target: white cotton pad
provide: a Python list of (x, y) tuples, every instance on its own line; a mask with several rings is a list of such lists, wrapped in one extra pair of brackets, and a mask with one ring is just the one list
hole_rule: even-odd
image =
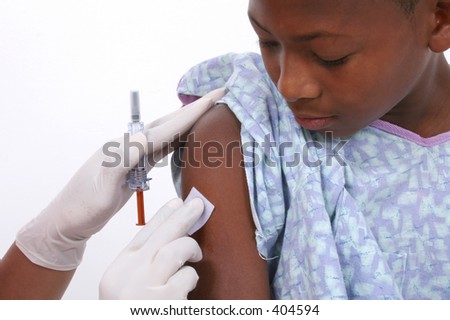
[(187, 203), (191, 200), (195, 198), (201, 198), (204, 204), (204, 210), (201, 216), (198, 221), (194, 224), (188, 232), (188, 235), (191, 235), (200, 229), (209, 219), (215, 207), (214, 206), (209, 200), (205, 197), (194, 187), (193, 187), (183, 203)]

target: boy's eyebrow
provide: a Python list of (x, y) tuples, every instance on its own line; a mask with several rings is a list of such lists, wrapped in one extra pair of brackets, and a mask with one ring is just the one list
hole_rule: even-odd
[[(294, 37), (296, 41), (302, 42), (306, 42), (311, 41), (317, 38), (324, 37), (341, 36), (341, 35), (329, 33), (330, 32), (320, 31), (316, 31), (318, 32), (314, 32), (302, 35), (297, 35)], [(249, 19), (259, 28), (265, 32), (269, 34), (273, 34), (271, 32), (264, 27), (253, 17), (249, 14), (248, 15)]]
[(248, 15), (249, 19), (257, 26), (262, 30), (267, 33), (271, 34), (272, 33), (265, 28), (253, 17), (249, 14)]

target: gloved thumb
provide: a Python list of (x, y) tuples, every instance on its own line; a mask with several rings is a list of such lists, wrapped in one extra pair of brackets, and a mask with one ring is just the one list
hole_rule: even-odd
[(226, 88), (219, 88), (208, 93), (194, 102), (179, 109), (164, 117), (153, 122), (146, 126), (147, 131), (146, 132), (150, 147), (149, 153), (157, 152), (162, 149), (188, 131), (203, 114), (214, 105), (214, 103), (226, 94), (227, 90)]

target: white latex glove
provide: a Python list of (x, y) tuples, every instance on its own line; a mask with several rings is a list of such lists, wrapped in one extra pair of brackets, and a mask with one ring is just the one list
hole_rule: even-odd
[[(40, 214), (21, 229), (16, 236), (16, 244), (29, 260), (38, 265), (51, 269), (65, 271), (75, 269), (81, 261), (87, 240), (101, 229), (107, 222), (128, 200), (133, 195), (126, 182), (129, 170), (137, 164), (141, 155), (137, 147), (130, 147), (127, 151), (129, 162), (127, 167), (123, 160), (118, 166), (110, 167), (103, 165), (111, 162), (116, 158), (105, 155), (104, 148), (99, 150), (79, 169), (68, 183), (56, 197)], [(138, 133), (129, 137), (130, 143), (138, 143), (142, 145), (149, 158), (160, 159), (168, 152), (164, 146), (173, 141), (176, 137), (188, 131), (201, 115), (205, 112), (219, 99), (224, 95), (226, 89), (216, 89), (195, 102), (147, 125), (145, 133)], [(124, 159), (125, 152), (124, 147), (125, 136), (113, 141), (117, 146), (114, 153)]]
[(181, 199), (174, 199), (161, 208), (151, 220), (143, 228), (108, 268), (100, 283), (99, 292), (99, 299), (125, 299), (129, 300), (144, 299), (163, 299), (167, 300), (180, 299), (187, 299), (187, 294), (196, 287), (198, 275), (192, 267), (184, 266), (185, 262), (199, 262), (203, 257), (199, 246), (195, 240), (187, 236), (188, 231), (200, 217), (203, 211), (203, 201), (197, 198), (184, 205)]

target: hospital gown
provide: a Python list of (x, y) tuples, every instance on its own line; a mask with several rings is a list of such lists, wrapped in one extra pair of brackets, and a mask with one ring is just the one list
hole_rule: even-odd
[[(249, 196), (255, 227), (257, 249), (268, 264), (272, 294), (274, 299), (450, 299), (450, 132), (430, 138), (423, 138), (398, 126), (379, 120), (348, 138), (336, 138), (301, 128), (295, 120), (286, 103), (266, 73), (260, 56), (255, 53), (234, 54), (230, 53), (201, 63), (187, 72), (180, 82), (178, 91), (181, 99), (191, 99), (226, 85), (230, 91), (223, 99), (241, 123), (241, 134)], [(180, 169), (173, 165), (174, 180), (179, 189)]]

